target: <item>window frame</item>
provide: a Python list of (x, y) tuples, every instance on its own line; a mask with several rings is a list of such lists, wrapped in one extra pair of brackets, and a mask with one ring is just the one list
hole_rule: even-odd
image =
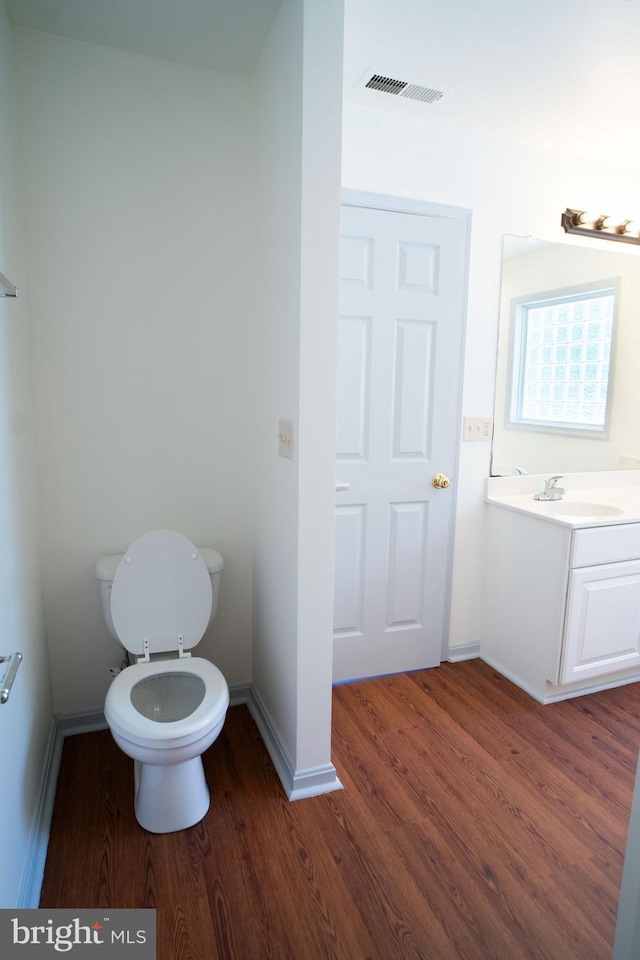
[[(510, 308), (510, 338), (507, 401), (505, 407), (505, 428), (587, 439), (609, 440), (611, 413), (614, 388), (615, 348), (617, 333), (621, 283), (621, 277), (614, 277), (593, 282), (512, 298)], [(526, 308), (552, 305), (568, 300), (590, 299), (596, 295), (606, 293), (614, 295), (605, 417), (603, 426), (582, 425), (566, 421), (553, 423), (545, 420), (522, 419), (523, 388), (526, 345)]]

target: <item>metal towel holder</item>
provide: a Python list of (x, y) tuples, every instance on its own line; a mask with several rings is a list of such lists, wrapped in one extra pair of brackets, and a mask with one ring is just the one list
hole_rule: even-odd
[(8, 664), (0, 681), (0, 703), (6, 703), (9, 697), (16, 675), (18, 669), (22, 660), (22, 654), (18, 652), (7, 656), (0, 656), (0, 665)]
[(17, 289), (0, 271), (0, 297), (17, 297)]

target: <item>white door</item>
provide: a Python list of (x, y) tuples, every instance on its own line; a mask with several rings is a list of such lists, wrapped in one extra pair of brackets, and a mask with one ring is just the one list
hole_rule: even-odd
[[(468, 219), (467, 211), (349, 193), (343, 200), (341, 227), (337, 456), (337, 484), (334, 636), (334, 681), (435, 666), (441, 661), (446, 638), (455, 495), (455, 473), (460, 435), (460, 391), (466, 286)], [(442, 473), (451, 481), (448, 487), (435, 489), (432, 477)]]

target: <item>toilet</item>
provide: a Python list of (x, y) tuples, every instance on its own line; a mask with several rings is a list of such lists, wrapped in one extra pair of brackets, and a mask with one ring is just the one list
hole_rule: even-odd
[(135, 761), (134, 805), (136, 818), (143, 828), (154, 833), (167, 833), (188, 828), (202, 819), (209, 808), (210, 797), (202, 762), (202, 753), (215, 741), (223, 725), (229, 703), (229, 690), (224, 676), (214, 664), (204, 658), (192, 657), (189, 651), (198, 644), (216, 612), (223, 558), (213, 548), (196, 548), (187, 537), (175, 532), (165, 530), (149, 532), (134, 542), (124, 554), (106, 557), (97, 562), (96, 574), (101, 586), (103, 610), (109, 631), (137, 661), (116, 674), (105, 699), (105, 716), (116, 744)]

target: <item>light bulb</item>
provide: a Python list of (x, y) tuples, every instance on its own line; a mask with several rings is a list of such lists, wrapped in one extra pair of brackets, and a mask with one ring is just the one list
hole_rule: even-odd
[(590, 211), (576, 211), (572, 217), (573, 224), (576, 226), (585, 226), (595, 224), (597, 224), (602, 218), (600, 214)]

